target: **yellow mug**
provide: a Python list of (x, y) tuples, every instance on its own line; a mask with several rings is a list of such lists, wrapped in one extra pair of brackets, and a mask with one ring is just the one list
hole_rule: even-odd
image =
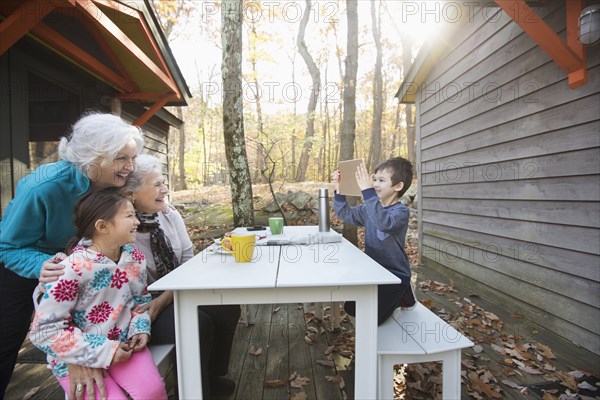
[(250, 262), (253, 257), (256, 238), (256, 234), (246, 235), (240, 235), (232, 234), (231, 236), (222, 238), (221, 247), (234, 256), (236, 262), (241, 263)]

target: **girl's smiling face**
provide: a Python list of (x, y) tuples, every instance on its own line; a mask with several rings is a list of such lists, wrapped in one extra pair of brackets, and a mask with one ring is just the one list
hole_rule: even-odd
[(382, 205), (387, 206), (391, 205), (395, 203), (399, 200), (398, 196), (398, 192), (403, 188), (404, 184), (401, 182), (395, 185), (392, 184), (392, 173), (387, 170), (378, 170), (373, 176), (373, 187), (380, 199)]
[(132, 203), (129, 201), (123, 201), (117, 213), (111, 220), (107, 221), (106, 226), (108, 230), (108, 237), (120, 247), (126, 244), (135, 242), (137, 228), (140, 223), (135, 214), (135, 210)]
[(165, 183), (165, 179), (161, 172), (154, 169), (153, 171), (145, 175), (143, 184), (139, 191), (134, 194), (135, 203), (135, 207), (138, 211), (146, 213), (155, 213), (164, 209), (166, 204), (165, 202), (165, 198), (169, 191)]

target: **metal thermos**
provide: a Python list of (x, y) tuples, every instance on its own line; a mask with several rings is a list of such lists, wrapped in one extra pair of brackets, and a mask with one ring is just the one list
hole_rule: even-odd
[(320, 188), (319, 191), (319, 232), (329, 232), (330, 230), (329, 205), (328, 189), (326, 188)]

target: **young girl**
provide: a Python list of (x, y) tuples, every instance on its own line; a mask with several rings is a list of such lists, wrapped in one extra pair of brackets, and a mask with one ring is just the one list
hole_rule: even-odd
[[(104, 381), (108, 399), (128, 399), (123, 390), (134, 399), (167, 399), (165, 387), (147, 347), (150, 331), (150, 319), (148, 313), (138, 311), (141, 305), (152, 299), (146, 290), (146, 261), (142, 253), (130, 244), (134, 242), (138, 223), (132, 203), (122, 195), (113, 191), (101, 191), (86, 195), (78, 201), (75, 207), (74, 222), (77, 233), (69, 247), (80, 244), (71, 249), (69, 257), (60, 263), (65, 266), (65, 273), (56, 281), (45, 285), (46, 290), (37, 308), (30, 334), (31, 342), (47, 354), (50, 367), (66, 393), (70, 393), (70, 382), (66, 364), (74, 364), (94, 368), (103, 368), (107, 371)], [(90, 390), (78, 384), (76, 398), (82, 398), (81, 392)]]

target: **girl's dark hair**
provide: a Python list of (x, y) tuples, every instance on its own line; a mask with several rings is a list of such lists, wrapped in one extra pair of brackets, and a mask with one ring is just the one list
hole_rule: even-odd
[(80, 198), (75, 204), (74, 209), (73, 224), (76, 230), (76, 234), (67, 245), (66, 250), (66, 254), (71, 254), (73, 250), (82, 238), (91, 239), (95, 231), (95, 223), (100, 219), (108, 221), (115, 217), (119, 209), (123, 203), (129, 201), (122, 193), (112, 190), (104, 190), (88, 194)]

